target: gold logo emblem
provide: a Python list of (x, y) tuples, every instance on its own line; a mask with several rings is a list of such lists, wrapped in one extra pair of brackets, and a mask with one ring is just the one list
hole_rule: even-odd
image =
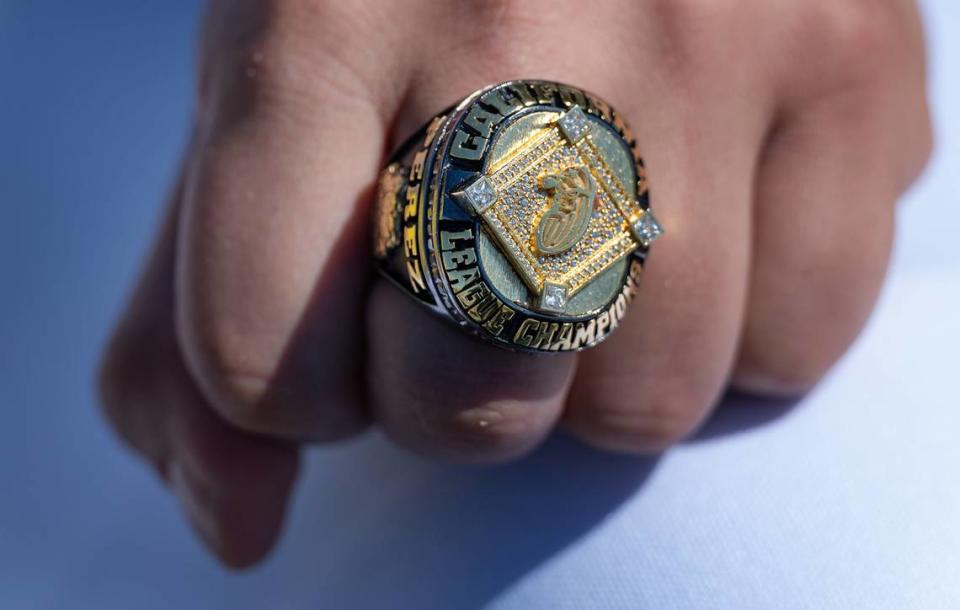
[(588, 169), (582, 166), (573, 166), (555, 174), (548, 174), (540, 178), (540, 190), (546, 192), (549, 198), (548, 208), (541, 217), (536, 229), (534, 244), (539, 253), (547, 255), (561, 254), (575, 246), (584, 235), (589, 225), (597, 192), (597, 186)]

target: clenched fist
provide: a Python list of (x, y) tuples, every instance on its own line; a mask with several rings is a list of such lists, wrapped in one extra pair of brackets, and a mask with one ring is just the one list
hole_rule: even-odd
[[(239, 567), (259, 561), (277, 537), (296, 470), (299, 445), (353, 436), (373, 423), (403, 446), (437, 457), (486, 462), (514, 458), (534, 448), (557, 424), (599, 448), (629, 452), (658, 452), (694, 430), (727, 386), (768, 395), (798, 394), (815, 383), (852, 342), (871, 310), (887, 266), (897, 198), (920, 171), (931, 147), (924, 87), (924, 47), (916, 9), (911, 0), (571, 0), (409, 1), (223, 0), (212, 5), (203, 31), (194, 135), (165, 221), (148, 264), (105, 356), (101, 385), (107, 415), (127, 441), (153, 462), (178, 493), (199, 534), (226, 564)], [(369, 228), (375, 178), (388, 152), (433, 114), (481, 86), (520, 77), (568, 82), (601, 95), (626, 117), (642, 150), (657, 215), (668, 229), (643, 272), (639, 293), (616, 334), (594, 350), (548, 357), (513, 353), (482, 343), (427, 313), (371, 271)]]

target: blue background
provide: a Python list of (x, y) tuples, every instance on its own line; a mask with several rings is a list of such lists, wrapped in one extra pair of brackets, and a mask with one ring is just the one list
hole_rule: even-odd
[(522, 463), (490, 471), (434, 465), (395, 450), (376, 434), (344, 445), (311, 451), (287, 531), (276, 555), (263, 567), (242, 576), (225, 572), (205, 556), (180, 518), (177, 506), (146, 469), (123, 450), (99, 418), (92, 390), (92, 367), (148, 244), (187, 132), (198, 3), (181, 1), (0, 2), (0, 379), (0, 609), (453, 608), (960, 608), (960, 402), (955, 394), (960, 342), (960, 255), (957, 248), (960, 144), (959, 5), (951, 0), (925, 1), (932, 56), (932, 91), (938, 138), (937, 154), (926, 176), (903, 203), (891, 279), (866, 333), (828, 380), (800, 404), (758, 407), (732, 398), (699, 436), (661, 458), (640, 460), (599, 455), (559, 438)]

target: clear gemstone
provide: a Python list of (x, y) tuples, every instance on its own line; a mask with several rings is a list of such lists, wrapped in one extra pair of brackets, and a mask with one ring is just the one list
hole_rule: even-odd
[(497, 192), (490, 180), (485, 176), (481, 176), (469, 185), (463, 192), (464, 197), (474, 210), (478, 214), (483, 212), (497, 200)]
[(561, 312), (565, 306), (567, 301), (567, 291), (565, 286), (549, 282), (545, 282), (541, 297), (540, 310), (555, 312)]
[(639, 242), (646, 248), (654, 241), (663, 234), (664, 230), (658, 222), (651, 211), (648, 209), (632, 224), (631, 228), (634, 235)]
[(559, 125), (564, 135), (571, 143), (575, 143), (580, 139), (588, 132), (589, 126), (588, 118), (581, 108), (576, 105), (559, 118)]

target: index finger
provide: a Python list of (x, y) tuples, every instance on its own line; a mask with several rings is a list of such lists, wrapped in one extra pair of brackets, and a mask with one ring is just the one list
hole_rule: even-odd
[(396, 91), (398, 57), (386, 62), (371, 46), (394, 44), (389, 40), (372, 41), (362, 34), (384, 19), (371, 5), (343, 7), (335, 3), (249, 2), (219, 3), (211, 16), (213, 40), (207, 46), (202, 114), (206, 128), (180, 226), (178, 281), (178, 327), (188, 364), (210, 403), (229, 422), (248, 431), (294, 438), (329, 439), (353, 433), (366, 423), (360, 374), (363, 305), (368, 281), (367, 221), (370, 187), (377, 174)]

